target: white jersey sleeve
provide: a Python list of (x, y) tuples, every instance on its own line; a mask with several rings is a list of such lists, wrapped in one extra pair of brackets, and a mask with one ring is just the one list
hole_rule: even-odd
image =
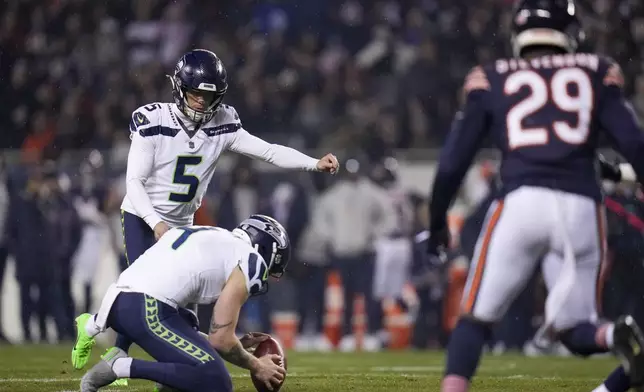
[(129, 150), (126, 175), (126, 191), (129, 199), (138, 216), (141, 217), (152, 229), (163, 219), (156, 213), (150, 198), (145, 189), (145, 184), (152, 172), (155, 154), (155, 138), (145, 138), (142, 133), (147, 129), (153, 126), (155, 122), (151, 121), (142, 111), (142, 107), (133, 112), (130, 127), (130, 135), (132, 142)]
[(276, 144), (272, 144), (252, 135), (243, 128), (236, 110), (230, 106), (226, 106), (225, 109), (232, 120), (231, 125), (238, 129), (232, 135), (230, 139), (229, 150), (246, 155), (250, 157), (262, 160), (282, 168), (289, 169), (297, 169), (313, 171), (317, 170), (317, 166), (318, 160), (300, 152), (292, 148)]

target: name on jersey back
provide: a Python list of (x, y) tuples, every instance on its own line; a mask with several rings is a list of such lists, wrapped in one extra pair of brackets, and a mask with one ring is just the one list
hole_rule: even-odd
[(496, 61), (495, 65), (496, 71), (500, 74), (511, 72), (524, 69), (548, 69), (570, 67), (582, 67), (597, 71), (599, 67), (599, 57), (594, 54), (579, 53), (575, 54), (553, 55), (542, 56), (531, 59), (501, 59)]

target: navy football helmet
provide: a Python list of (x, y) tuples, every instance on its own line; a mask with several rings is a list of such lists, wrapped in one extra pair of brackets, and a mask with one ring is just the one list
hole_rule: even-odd
[[(206, 122), (212, 119), (216, 110), (220, 105), (228, 87), (227, 80), (227, 73), (222, 61), (212, 52), (204, 49), (195, 49), (183, 55), (177, 64), (173, 75), (168, 75), (172, 85), (173, 97), (177, 106), (187, 117), (196, 122)], [(206, 93), (210, 93), (211, 99), (203, 110), (199, 110), (192, 108), (188, 105), (186, 93), (192, 91)]]
[(268, 265), (268, 273), (272, 276), (278, 278), (282, 276), (290, 259), (290, 241), (287, 233), (283, 226), (276, 220), (266, 215), (254, 214), (240, 223), (233, 232), (234, 233), (239, 230), (245, 233), (250, 240), (251, 244), (264, 259)]
[(520, 57), (525, 49), (529, 47), (554, 47), (569, 53), (575, 52), (583, 39), (584, 35), (574, 0), (518, 0), (515, 7), (511, 39), (514, 56)]

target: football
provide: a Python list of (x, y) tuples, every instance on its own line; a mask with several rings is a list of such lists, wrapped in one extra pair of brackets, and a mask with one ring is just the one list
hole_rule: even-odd
[[(287, 369), (287, 360), (283, 350), (280, 344), (276, 340), (271, 337), (258, 345), (253, 353), (255, 357), (259, 358), (265, 355), (270, 354), (276, 354), (282, 356), (282, 364), (285, 370)], [(251, 378), (253, 383), (255, 387), (258, 392), (270, 392), (266, 385), (257, 379), (251, 374)], [(283, 381), (281, 384), (273, 386), (273, 392), (278, 392), (283, 384)]]

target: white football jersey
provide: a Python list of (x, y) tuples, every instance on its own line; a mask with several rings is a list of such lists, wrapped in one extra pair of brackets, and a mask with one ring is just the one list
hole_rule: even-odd
[(222, 104), (208, 123), (202, 125), (191, 138), (185, 130), (192, 130), (195, 125), (182, 114), (174, 103), (153, 103), (139, 108), (133, 112), (130, 127), (132, 143), (128, 157), (127, 181), (127, 193), (122, 204), (122, 210), (140, 217), (152, 228), (162, 220), (173, 227), (188, 226), (192, 224), (194, 214), (199, 207), (215, 170), (219, 158), (224, 150), (230, 150), (269, 162), (284, 168), (316, 170), (317, 160), (290, 148), (265, 142), (244, 130), (236, 110), (230, 106)]
[[(191, 225), (193, 216), (200, 205), (221, 154), (233, 141), (235, 134), (241, 127), (239, 118), (234, 108), (224, 105), (216, 113), (212, 120), (203, 126), (192, 138), (182, 129), (181, 122), (187, 127), (193, 125), (181, 119), (175, 104), (167, 103), (155, 103), (138, 108), (133, 114), (130, 126), (133, 143), (142, 145), (144, 151), (135, 151), (135, 155), (152, 154), (153, 158), (150, 172), (146, 176), (144, 186), (155, 212), (166, 222), (172, 226), (184, 226)], [(130, 192), (124, 198), (122, 209), (145, 219), (145, 215), (136, 210)]]
[(213, 304), (219, 296), (225, 284), (235, 268), (240, 268), (246, 278), (247, 289), (250, 294), (259, 293), (267, 283), (268, 273), (266, 262), (249, 243), (224, 229), (207, 226), (193, 226), (184, 228), (174, 228), (170, 230), (119, 276), (116, 288), (127, 291), (144, 293), (170, 305), (184, 307), (190, 303)]

